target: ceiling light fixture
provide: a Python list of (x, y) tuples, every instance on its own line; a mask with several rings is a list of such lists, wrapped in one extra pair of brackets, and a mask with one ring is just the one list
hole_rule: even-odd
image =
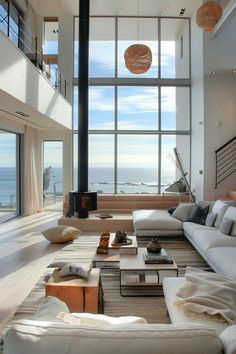
[(196, 17), (196, 21), (197, 25), (205, 31), (207, 32), (211, 32), (216, 24), (220, 19), (222, 15), (222, 8), (220, 4), (216, 1), (206, 1), (197, 11)]
[(180, 11), (179, 16), (183, 16), (186, 10), (186, 8), (182, 8)]
[[(146, 45), (137, 43), (132, 45), (127, 48), (124, 54), (125, 65), (126, 67), (131, 73), (136, 74), (142, 74), (146, 72), (150, 69), (152, 62), (152, 54), (151, 49), (147, 46)], [(139, 19), (137, 18), (137, 39), (139, 39)], [(137, 16), (138, 18), (139, 12), (139, 0), (137, 0)]]
[(29, 115), (21, 111), (16, 111), (14, 112), (20, 115), (25, 117), (29, 117)]
[(168, 5), (165, 9), (167, 12), (169, 9)]

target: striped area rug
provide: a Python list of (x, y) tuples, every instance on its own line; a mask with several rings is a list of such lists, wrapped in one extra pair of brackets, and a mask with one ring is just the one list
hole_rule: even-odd
[[(102, 270), (102, 281), (104, 293), (105, 305), (104, 313), (113, 316), (134, 315), (144, 317), (150, 323), (169, 323), (169, 319), (167, 315), (164, 298), (163, 296), (153, 297), (121, 297), (119, 290), (119, 270), (115, 269), (109, 270)], [(200, 268), (206, 270), (210, 270), (207, 264), (188, 241), (185, 237), (163, 237), (159, 239), (162, 247), (166, 249), (169, 254), (174, 258), (179, 268), (179, 276), (184, 275), (186, 266), (188, 265)], [(99, 238), (96, 236), (82, 236), (72, 244), (67, 245), (63, 250), (59, 252), (55, 260), (72, 261), (78, 261), (86, 266), (90, 263), (94, 256)], [(28, 296), (18, 309), (12, 320), (21, 319), (31, 319), (36, 311), (38, 306), (44, 297), (44, 276), (53, 271), (49, 268), (48, 271), (42, 275)], [(145, 247), (149, 240), (146, 238), (140, 238), (138, 242), (139, 247)], [(10, 321), (4, 331), (5, 333), (11, 322)]]

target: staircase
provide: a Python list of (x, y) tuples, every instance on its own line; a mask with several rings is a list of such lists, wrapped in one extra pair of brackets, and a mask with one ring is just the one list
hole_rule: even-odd
[(221, 183), (234, 173), (236, 172), (236, 136), (235, 136), (215, 151), (216, 157), (216, 172), (215, 189), (217, 189), (218, 185)]

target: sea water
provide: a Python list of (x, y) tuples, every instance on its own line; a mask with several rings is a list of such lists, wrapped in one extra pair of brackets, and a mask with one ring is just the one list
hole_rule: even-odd
[[(145, 194), (151, 193), (158, 194), (157, 170), (149, 168), (121, 168), (118, 170), (117, 181), (117, 193), (141, 193)], [(89, 168), (89, 189), (103, 193), (115, 193), (114, 178), (114, 169), (110, 168)], [(0, 168), (0, 206), (11, 206), (16, 200), (16, 169), (12, 167)], [(62, 172), (62, 168), (58, 167), (53, 167), (50, 176), (50, 181), (48, 189), (46, 191), (47, 194), (51, 194), (62, 195), (63, 186), (62, 183), (63, 179)], [(175, 174), (163, 173), (161, 181), (161, 191), (164, 191), (165, 188), (175, 180)], [(77, 168), (74, 171), (74, 189), (77, 190)]]

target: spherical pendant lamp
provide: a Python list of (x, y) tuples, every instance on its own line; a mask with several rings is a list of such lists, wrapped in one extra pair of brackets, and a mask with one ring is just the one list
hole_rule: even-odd
[(135, 44), (130, 46), (129, 46), (124, 53), (125, 65), (130, 72), (136, 74), (142, 74), (146, 72), (150, 69), (152, 62), (152, 53), (149, 47), (143, 44)]
[(211, 32), (216, 24), (220, 19), (222, 15), (222, 8), (218, 2), (214, 1), (206, 1), (198, 10), (196, 16), (196, 21), (197, 25), (205, 31), (207, 32)]

